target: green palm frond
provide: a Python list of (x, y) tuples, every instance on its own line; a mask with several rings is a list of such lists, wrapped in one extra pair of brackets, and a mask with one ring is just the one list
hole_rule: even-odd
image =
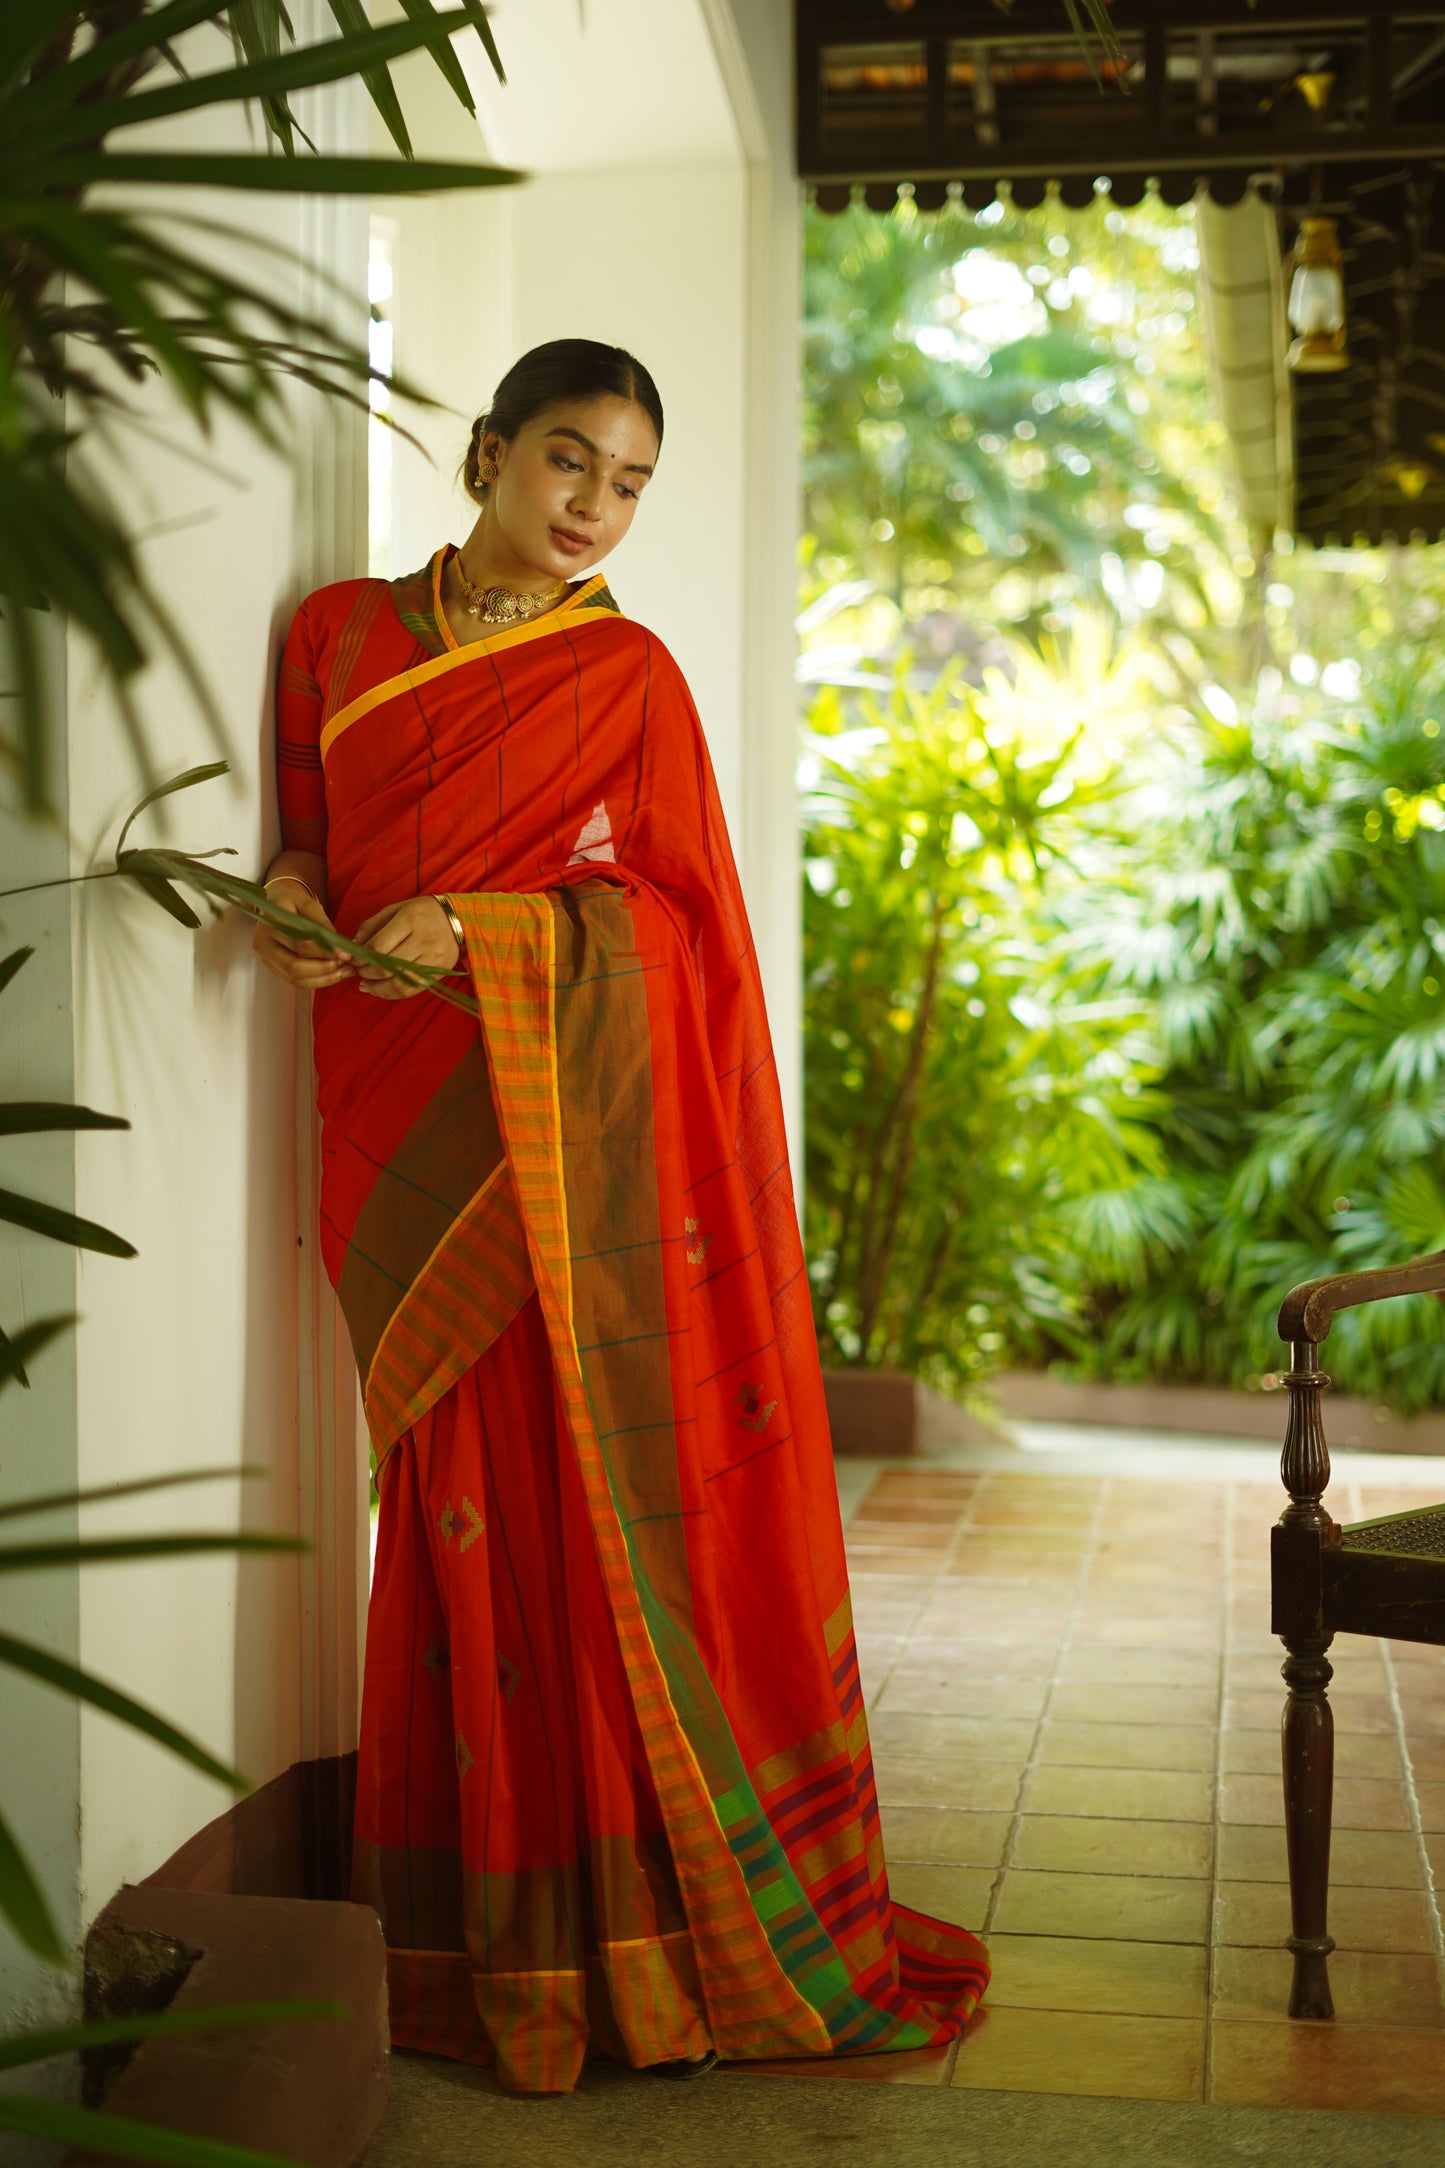
[[(225, 410), (266, 445), (284, 445), (292, 422), (283, 392), (287, 378), (365, 410), (372, 371), (363, 344), (284, 301), (264, 245), (236, 230), (219, 258), (216, 229), (177, 215), (185, 191), (201, 188), (366, 195), (505, 186), (518, 176), (487, 164), (416, 160), (389, 71), (390, 61), (425, 49), (468, 112), (474, 105), (452, 40), (463, 30), (477, 35), (499, 75), (502, 67), (484, 10), (472, 0), (441, 10), (430, 0), (404, 0), (402, 20), (372, 27), (361, 0), (331, 0), (339, 34), (298, 48), (282, 0), (137, 0), (134, 7), (11, 0), (0, 35), (0, 640), (8, 717), (0, 732), (0, 759), (19, 776), (27, 809), (47, 810), (57, 689), (47, 682), (35, 611), (59, 611), (94, 644), (143, 779), (154, 774), (147, 733), (131, 689), (152, 656), (166, 653), (179, 667), (223, 752), (218, 710), (183, 633), (143, 571), (125, 506), (109, 485), (129, 417), (127, 390), (150, 372), (161, 375), (204, 430)], [(403, 155), (395, 160), (317, 154), (297, 129), (289, 102), (300, 92), (360, 76)], [(126, 149), (127, 130), (246, 103), (260, 109), (278, 154)], [(210, 25), (230, 35), (236, 60), (228, 66), (179, 72), (173, 41)], [(136, 209), (95, 200), (99, 184), (123, 185)], [(421, 398), (420, 388), (393, 381), (398, 395)]]
[(0, 1915), (24, 1947), (50, 1965), (64, 1965), (68, 1955), (46, 1898), (35, 1873), (4, 1816), (0, 1812)]
[[(218, 919), (229, 910), (305, 939), (337, 956), (372, 965), (402, 983), (419, 986), (470, 1016), (478, 1014), (476, 999), (451, 983), (447, 972), (385, 955), (272, 902), (261, 884), (217, 869), (212, 860), (237, 855), (228, 845), (195, 853), (159, 846), (137, 847), (126, 843), (135, 822), (146, 810), (182, 792), (229, 774), (229, 764), (223, 760), (197, 765), (150, 788), (125, 816), (110, 868), (0, 890), (0, 900), (48, 889), (119, 879), (130, 881), (170, 918), (194, 932), (203, 922), (181, 890), (189, 887)], [(47, 1127), (129, 1127), (127, 1122), (83, 1109), (55, 1108)], [(34, 1121), (39, 1110), (24, 1105), (18, 1118), (0, 1102), (0, 1136), (8, 1122)], [(27, 949), (0, 965), (0, 992), (5, 984), (8, 964), (18, 968), (33, 951)], [(0, 1218), (6, 1217), (6, 1195), (0, 1191)], [(128, 1245), (109, 1254), (134, 1255)]]
[(71, 1313), (35, 1321), (12, 1336), (0, 1328), (0, 1389), (13, 1382), (28, 1390), (31, 1384), (25, 1364), (76, 1321)]
[[(301, 1538), (246, 1532), (180, 1531), (122, 1537), (0, 1538), (0, 1576), (155, 1559), (224, 1554), (295, 1555), (310, 1548)], [(53, 1651), (8, 1633), (0, 1633), (0, 1666), (82, 1702), (148, 1738), (210, 1778), (236, 1790), (249, 1789), (249, 1780), (157, 1713)], [(0, 1820), (0, 1914), (27, 1946), (54, 1964), (66, 1959), (32, 1869), (5, 1824)], [(0, 1522), (49, 1515), (205, 1482), (255, 1476), (261, 1471), (247, 1466), (185, 1470), (79, 1491), (71, 1490), (9, 1501), (0, 1511)], [(0, 1347), (0, 1356), (29, 1354), (73, 1320), (46, 1320)], [(4, 2042), (0, 2042), (0, 2068), (6, 2067)]]
[[(69, 1245), (118, 1258), (131, 1258), (137, 1253), (129, 1241), (106, 1228), (45, 1201), (0, 1187), (0, 1221)], [(87, 1108), (58, 1102), (0, 1101), (0, 1136), (25, 1134), (129, 1129), (129, 1121)], [(0, 1335), (0, 1388), (11, 1379), (27, 1387), (26, 1362), (63, 1328), (68, 1319), (42, 1320), (13, 1337)], [(9, 986), (35, 951), (25, 946), (0, 962), (0, 995)]]
[[(0, 2037), (0, 2070), (14, 2070), (108, 2046), (313, 2020), (346, 2019), (353, 2014), (345, 2005), (315, 2000), (226, 2004), (33, 2029)], [(32, 2136), (105, 2151), (107, 2157), (173, 2164), (173, 2168), (301, 2168), (246, 2148), (195, 2137), (184, 2132), (86, 2108), (0, 2094), (0, 2127), (25, 2131)], [(59, 2116), (45, 2112), (59, 2106)], [(42, 2109), (38, 2121), (31, 2111)]]
[(298, 2161), (221, 2141), (204, 2139), (176, 2129), (62, 2102), (0, 2093), (0, 2128), (69, 2148), (87, 2151), (100, 2158), (157, 2164), (155, 2168), (303, 2168)]

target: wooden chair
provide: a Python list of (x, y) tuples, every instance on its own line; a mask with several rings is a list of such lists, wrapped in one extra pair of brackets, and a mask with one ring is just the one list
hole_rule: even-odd
[(1336, 1311), (1411, 1293), (1445, 1294), (1444, 1250), (1406, 1265), (1318, 1279), (1293, 1289), (1279, 1311), (1278, 1335), (1291, 1346), (1291, 1368), (1283, 1379), (1290, 1401), (1280, 1473), (1290, 1501), (1272, 1532), (1272, 1627), (1288, 1651), (1282, 1670), (1288, 1689), (1282, 1728), (1284, 1802), (1291, 1899), (1294, 1970), (1289, 2016), (1323, 2020), (1335, 2015), (1326, 1964), (1335, 1943), (1326, 1931), (1333, 1772), (1333, 1718), (1326, 1691), (1333, 1673), (1326, 1654), (1336, 1633), (1350, 1633), (1445, 1645), (1445, 1504), (1340, 1527), (1322, 1503), (1330, 1472), (1320, 1401), (1331, 1380), (1319, 1370), (1319, 1352)]

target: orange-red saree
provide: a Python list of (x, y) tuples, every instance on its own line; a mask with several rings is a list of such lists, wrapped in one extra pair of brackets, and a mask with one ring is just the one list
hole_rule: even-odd
[(677, 665), (594, 576), (545, 617), (458, 649), (438, 605), (443, 554), (411, 581), (347, 583), (313, 594), (296, 618), (280, 675), (279, 757), (285, 841), (326, 853), (332, 915), (343, 932), (408, 895), (449, 891), (467, 928), (466, 1007), (427, 993), (393, 1004), (338, 987), (315, 999), (315, 1046), (323, 1124), (322, 1245), (350, 1324), (382, 1476), (378, 1558), (369, 1618), (356, 1827), (355, 1895), (377, 1906), (389, 1941), (393, 2036), (399, 2043), (495, 2064), (504, 2083), (526, 2091), (570, 2088), (590, 2047), (639, 2065), (716, 2049), (736, 2058), (844, 2054), (945, 2042), (960, 2030), (987, 1982), (986, 1956), (972, 1936), (890, 1902), (856, 1658), (829, 1437), (766, 1018), (748, 927), (701, 729)]

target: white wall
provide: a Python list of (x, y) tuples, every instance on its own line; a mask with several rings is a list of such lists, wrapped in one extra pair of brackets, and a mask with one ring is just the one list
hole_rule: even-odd
[[(76, 1147), (79, 1208), (129, 1236), (141, 1254), (128, 1264), (85, 1255), (79, 1263), (79, 1478), (86, 1485), (253, 1460), (274, 1472), (244, 1489), (233, 1479), (92, 1514), (93, 1528), (296, 1526), (296, 1231), (291, 1070), (298, 1036), (290, 997), (254, 970), (247, 924), (234, 918), (194, 936), (129, 889), (108, 882), (80, 890), (76, 916), (76, 1086), (81, 1099), (132, 1119), (129, 1137), (84, 1136)], [(212, 783), (178, 801), (170, 838), (189, 847), (234, 846), (242, 872), (264, 865), (270, 821), (263, 743), (293, 501), (288, 474), (225, 430), (215, 448), (248, 482), (220, 486), (176, 455), (146, 454), (146, 490), (153, 516), (205, 515), (147, 549), (148, 570), (201, 641), (201, 659), (222, 697), (235, 784)], [(94, 1570), (82, 1580), (82, 1659), (262, 1779), (295, 1757), (297, 1608), (294, 1568), (221, 1559)], [(228, 1802), (218, 1788), (108, 1720), (86, 1714), (83, 1737), (83, 1878), (87, 1911), (144, 1874)], [(122, 811), (137, 795), (133, 767), (112, 717), (82, 691), (72, 700), (71, 787), (78, 870), (106, 860)], [(214, 757), (214, 747), (175, 680), (157, 669), (141, 692), (163, 774)], [(244, 1630), (248, 1665), (238, 1677), (236, 1636)]]
[(746, 465), (744, 471), (744, 703), (741, 862), (768, 1000), (798, 1197), (802, 1197), (803, 1126), (802, 1085), (801, 858), (796, 782), (797, 702), (794, 678), (797, 539), (801, 528), (799, 341), (801, 316), (801, 195), (794, 164), (793, 9), (777, 0), (698, 0), (733, 111), (747, 174), (746, 276), (741, 302), (746, 331)]
[[(419, 442), (420, 449), (396, 437), (393, 446), (394, 475), (390, 571), (393, 577), (419, 568), (445, 540), (464, 540), (472, 514), (457, 476), (475, 415), (513, 354), (506, 204), (510, 189), (488, 189), (462, 198), (402, 197), (377, 202), (373, 209), (393, 228), (396, 283), (390, 311), (397, 329), (396, 368), (439, 403), (431, 408), (400, 404), (397, 419)], [(416, 143), (431, 157), (492, 163), (477, 125), (453, 97), (428, 56), (409, 56), (392, 71)], [(390, 141), (373, 111), (369, 142), (375, 155), (388, 154)]]
[(605, 569), (624, 611), (654, 630), (676, 657), (690, 684), (707, 734), (730, 824), (736, 833), (741, 821), (744, 615), (745, 325), (738, 303), (744, 277), (745, 179), (736, 161), (732, 166), (549, 175), (513, 192), (502, 209), (509, 228), (512, 326), (518, 352), (552, 338), (577, 335), (626, 346), (641, 358), (657, 380), (667, 422), (662, 456), (627, 539)]
[[(77, 1365), (78, 1475), (83, 1486), (246, 1462), (267, 1472), (247, 1484), (232, 1477), (91, 1512), (94, 1531), (164, 1527), (314, 1532), (321, 1516), (319, 1562), (221, 1557), (90, 1570), (81, 1580), (80, 1658), (263, 1782), (296, 1759), (353, 1745), (363, 1467), (353, 1421), (354, 1384), (330, 1342), (329, 1296), (317, 1301), (309, 1159), (310, 1038), (302, 1005), (253, 964), (249, 924), (234, 916), (192, 935), (122, 883), (95, 883), (75, 892), (73, 1034), (76, 1097), (132, 1119), (129, 1136), (85, 1135), (76, 1144), (76, 1206), (136, 1242), (137, 1260), (79, 1259)], [(137, 439), (125, 487), (149, 577), (186, 633), (220, 705), (232, 776), (174, 800), (166, 839), (192, 847), (232, 846), (236, 871), (257, 875), (277, 845), (271, 750), (271, 697), (278, 646), (299, 594), (322, 579), (361, 568), (365, 425), (320, 414), (310, 394), (299, 397), (294, 454), (270, 457), (232, 420), (204, 443), (162, 389), (151, 385), (139, 400), (160, 441)], [(124, 1880), (140, 1878), (230, 1802), (230, 1794), (111, 1720), (86, 1711), (80, 1735), (81, 1916), (88, 1917)], [(107, 862), (122, 813), (138, 794), (132, 762), (82, 646), (71, 641), (68, 785), (75, 871)], [(293, 199), (213, 198), (190, 207), (318, 259), (359, 286), (364, 276), (365, 212)], [(215, 756), (216, 746), (174, 669), (156, 664), (137, 691), (159, 773), (168, 775)], [(243, 244), (204, 244), (253, 276), (258, 265)], [(314, 122), (333, 136), (340, 106), (334, 93)], [(296, 275), (292, 294), (314, 303), (317, 280)], [(154, 812), (131, 840), (163, 836)], [(328, 1441), (332, 1399), (339, 1401), (340, 1436)]]
[[(460, 47), (474, 87), (486, 137), (500, 162), (542, 173), (586, 174), (645, 163), (658, 171), (737, 160), (739, 137), (734, 101), (719, 69), (708, 18), (712, 1), (684, 0), (495, 0), (490, 18), (508, 77), (500, 86), (474, 41)], [(786, 30), (791, 11), (787, 0), (775, 0)]]
[[(663, 638), (689, 678), (709, 740), (754, 923), (794, 1150), (800, 1145), (800, 1008), (792, 618), (798, 521), (796, 375), (799, 221), (791, 164), (790, 9), (770, 3), (748, 10), (729, 0), (594, 0), (580, 20), (574, 0), (531, 0), (498, 8), (493, 22), (510, 80), (501, 89), (471, 66), (488, 144), (533, 177), (490, 198), (397, 205), (397, 363), (454, 410), (406, 417), (435, 462), (397, 446), (393, 567), (410, 570), (445, 538), (461, 540), (473, 514), (455, 478), (473, 420), (507, 364), (530, 346), (564, 334), (594, 337), (635, 350), (657, 378), (668, 420), (664, 453), (630, 536), (607, 568), (623, 609)], [(407, 111), (426, 111), (429, 143), (463, 156), (468, 128), (408, 65)]]
[[(747, 177), (736, 154), (729, 163), (543, 174), (480, 198), (399, 200), (381, 208), (395, 229), (396, 367), (441, 403), (435, 411), (403, 406), (399, 416), (425, 450), (396, 442), (391, 572), (415, 569), (445, 540), (462, 541), (475, 515), (457, 476), (474, 420), (510, 363), (532, 346), (563, 336), (590, 337), (635, 351), (657, 378), (666, 416), (665, 452), (630, 535), (606, 567), (623, 610), (655, 631), (677, 656), (698, 701), (732, 826), (742, 821), (743, 525), (745, 315), (739, 304), (744, 278)], [(428, 77), (411, 62), (399, 80), (409, 116), (424, 117), (428, 147), (442, 156), (483, 157), (483, 140), (432, 69)], [(520, 18), (499, 15), (495, 29), (516, 90), (528, 88)], [(509, 114), (513, 146), (524, 133), (520, 117)]]

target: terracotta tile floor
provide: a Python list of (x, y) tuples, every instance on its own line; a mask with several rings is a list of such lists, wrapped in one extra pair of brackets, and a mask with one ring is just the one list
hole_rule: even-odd
[[(1444, 1951), (1433, 1877), (1445, 1875), (1445, 1651), (1347, 1638), (1334, 1648), (1337, 1754), (1330, 1924), (1340, 1949), (1331, 1966), (1338, 2016), (1333, 2026), (1288, 2021), (1288, 1910), (1278, 1754), (1281, 1648), (1268, 1632), (1268, 1532), (1283, 1500), (1264, 1453), (1217, 1454), (1218, 1477), (1198, 1452), (1177, 1481), (1164, 1451), (1147, 1476), (1028, 1467), (1029, 1454), (975, 1456), (983, 1465), (892, 1464), (875, 1473), (846, 1528), (892, 1886), (901, 1899), (986, 1935), (995, 1970), (986, 2005), (954, 2047), (905, 2056), (768, 2066), (780, 2074), (1029, 2092), (1430, 2115), (1445, 2112)], [(1399, 1491), (1336, 1480), (1329, 1502), (1347, 1520), (1383, 1514), (1445, 1493), (1445, 1466), (1431, 1464)]]

